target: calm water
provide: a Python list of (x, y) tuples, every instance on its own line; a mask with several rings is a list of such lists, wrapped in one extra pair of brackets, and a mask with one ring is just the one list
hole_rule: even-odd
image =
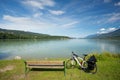
[(80, 55), (85, 54), (87, 54), (93, 52), (101, 52), (106, 51), (116, 53), (120, 53), (120, 41), (118, 40), (98, 40), (82, 39), (71, 39), (69, 40), (0, 40), (0, 59), (14, 59), (15, 56), (20, 56), (24, 59), (34, 59), (51, 58), (63, 58), (70, 57), (72, 51), (73, 51)]

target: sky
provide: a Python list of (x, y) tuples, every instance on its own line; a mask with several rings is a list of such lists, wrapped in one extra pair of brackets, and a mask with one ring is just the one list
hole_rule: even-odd
[(0, 28), (5, 29), (20, 30), (33, 32), (38, 33), (48, 34), (53, 35), (57, 35), (73, 37), (80, 37), (80, 38), (84, 37), (88, 35), (95, 34), (100, 34), (105, 33), (116, 30), (116, 29), (120, 28), (120, 0), (0, 0)]

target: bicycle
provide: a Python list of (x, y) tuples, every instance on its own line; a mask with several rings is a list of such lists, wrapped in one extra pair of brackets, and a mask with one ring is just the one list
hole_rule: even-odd
[(81, 68), (83, 71), (93, 73), (91, 74), (95, 74), (97, 71), (97, 67), (96, 63), (97, 61), (94, 55), (93, 55), (87, 60), (86, 61), (86, 56), (87, 56), (85, 53), (84, 58), (79, 57), (78, 55), (73, 52), (72, 53), (72, 57), (66, 62), (66, 66), (68, 69), (73, 68), (78, 65), (76, 64), (78, 64), (79, 68)]

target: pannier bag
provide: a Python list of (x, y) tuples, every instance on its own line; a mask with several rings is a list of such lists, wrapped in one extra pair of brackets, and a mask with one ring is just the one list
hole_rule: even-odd
[(87, 62), (88, 64), (88, 70), (93, 70), (96, 65), (97, 60), (96, 59), (94, 55), (90, 57)]

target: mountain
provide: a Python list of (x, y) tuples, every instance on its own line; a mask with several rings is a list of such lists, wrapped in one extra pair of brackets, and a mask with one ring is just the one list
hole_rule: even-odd
[(47, 34), (43, 34), (30, 32), (22, 31), (17, 30), (13, 30), (1, 29), (0, 27), (0, 39), (69, 39), (69, 37), (65, 36), (52, 36)]
[(93, 39), (120, 39), (120, 28), (116, 30), (115, 31), (103, 34), (96, 34), (87, 36), (86, 38)]

